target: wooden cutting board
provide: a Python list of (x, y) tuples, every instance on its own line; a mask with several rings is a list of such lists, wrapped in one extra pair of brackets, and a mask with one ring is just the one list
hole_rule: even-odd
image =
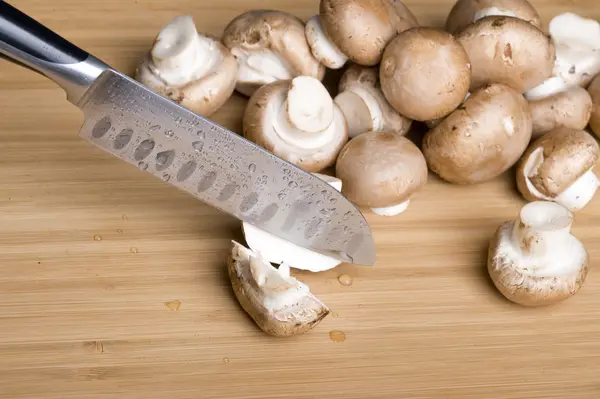
[[(240, 308), (232, 294), (224, 264), (232, 239), (241, 239), (239, 222), (92, 147), (76, 136), (82, 117), (52, 82), (4, 61), (0, 67), (0, 397), (13, 399), (88, 398), (241, 398), (245, 399), (372, 398), (600, 398), (600, 198), (576, 216), (573, 232), (588, 247), (592, 267), (585, 286), (576, 297), (551, 308), (527, 309), (511, 304), (498, 294), (487, 277), (485, 263), (488, 240), (502, 221), (515, 218), (524, 202), (516, 191), (512, 171), (490, 182), (472, 187), (452, 186), (431, 175), (428, 185), (402, 216), (387, 218), (365, 213), (374, 230), (378, 264), (373, 268), (345, 265), (322, 274), (296, 273), (334, 312), (315, 329), (303, 336), (276, 340), (261, 332)], [(71, 0), (13, 0), (13, 4), (115, 67), (130, 74), (160, 28), (175, 15), (192, 14), (200, 30), (219, 36), (227, 21), (250, 8), (282, 9), (306, 19), (318, 11), (318, 0), (207, 1), (109, 0), (86, 2)], [(554, 14), (569, 11), (600, 19), (600, 6), (595, 0), (539, 0), (534, 2), (546, 23)], [(406, 0), (423, 25), (442, 26), (452, 0)], [(235, 96), (213, 119), (238, 132), (245, 99)], [(343, 272), (353, 278), (352, 286), (342, 286), (337, 279)]]

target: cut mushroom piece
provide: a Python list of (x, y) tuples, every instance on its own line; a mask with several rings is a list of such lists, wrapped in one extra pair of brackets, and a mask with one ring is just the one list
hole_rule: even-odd
[(381, 87), (386, 99), (399, 113), (411, 119), (423, 122), (443, 117), (451, 113), (463, 101), (469, 90), (471, 75), (470, 62), (465, 50), (453, 36), (448, 33), (434, 29), (421, 27), (407, 30), (399, 34), (385, 49), (380, 68)]
[(526, 205), (521, 209), (519, 221), (506, 221), (499, 226), (490, 242), (487, 266), (489, 274), (498, 290), (509, 300), (518, 304), (528, 307), (550, 305), (563, 301), (576, 294), (583, 285), (588, 273), (588, 254), (582, 243), (571, 234), (573, 216), (566, 208), (553, 202), (537, 201)]
[(516, 182), (518, 190), (526, 200), (531, 201), (541, 200), (557, 202), (572, 212), (578, 211), (585, 207), (592, 199), (600, 186), (600, 182), (593, 171), (600, 153), (599, 145), (593, 137), (587, 132), (563, 127), (552, 130), (531, 143), (523, 155), (517, 168)]
[(471, 85), (470, 90), (472, 91), (487, 84), (498, 83), (512, 87), (521, 94), (539, 85), (552, 76), (555, 58), (555, 48), (551, 40), (539, 29), (524, 20), (507, 16), (487, 16), (468, 26), (464, 30), (457, 34), (457, 38), (468, 54), (472, 68)]
[(150, 89), (169, 98), (196, 113), (205, 116), (210, 116), (223, 106), (233, 93), (237, 74), (237, 64), (234, 57), (227, 48), (216, 39), (199, 34), (191, 16), (177, 16), (161, 29), (156, 38), (151, 49), (142, 59), (135, 72), (135, 78)]
[[(243, 221), (242, 226), (243, 232), (247, 245), (254, 251), (260, 253), (263, 258), (268, 262), (275, 264), (285, 264), (294, 269), (305, 270), (313, 272), (322, 272), (336, 267), (342, 262), (337, 259), (325, 256), (318, 253), (299, 246), (260, 229), (249, 223)], [(326, 182), (339, 191), (342, 189), (342, 181), (335, 177), (314, 173), (315, 176)]]
[(517, 162), (531, 140), (532, 128), (531, 112), (527, 102), (522, 95), (510, 87), (499, 84), (492, 84), (473, 92), (464, 103), (426, 134), (423, 140), (422, 149), (430, 169), (446, 181), (456, 184), (475, 184), (490, 180), (505, 172)]
[(255, 252), (233, 241), (232, 251), (228, 259), (228, 272), (233, 290), (238, 301), (243, 309), (265, 333), (279, 337), (287, 337), (302, 334), (313, 328), (323, 320), (330, 312), (329, 308), (312, 294), (307, 285), (290, 276), (290, 270), (288, 266), (282, 265), (277, 269)]
[(588, 92), (591, 97), (593, 106), (592, 108), (592, 112), (589, 123), (590, 128), (595, 135), (600, 139), (600, 73), (593, 80), (588, 87)]
[(306, 35), (315, 57), (328, 67), (332, 69), (339, 69), (349, 60), (363, 66), (375, 66), (379, 64), (384, 50), (390, 41), (400, 32), (418, 26), (418, 21), (408, 8), (400, 0), (321, 0), (319, 15), (311, 18), (307, 24)]
[(532, 138), (536, 139), (542, 135), (558, 127), (565, 127), (579, 130), (583, 130), (587, 126), (591, 116), (592, 108), (592, 100), (587, 90), (581, 87), (577, 86), (554, 95), (529, 102), (533, 121), (533, 131)]
[(342, 192), (350, 200), (359, 206), (369, 207), (376, 214), (383, 216), (394, 216), (404, 212), (407, 208), (411, 199), (426, 185), (428, 177), (428, 171), (426, 162), (419, 148), (407, 138), (394, 133), (381, 131), (364, 133), (350, 140), (340, 153), (336, 165), (336, 176), (342, 180)]
[(506, 16), (515, 17), (527, 21), (539, 29), (541, 29), (541, 22), (539, 14), (533, 6), (526, 0), (458, 0), (452, 8), (446, 21), (446, 30), (450, 33), (455, 34), (461, 31), (471, 24), (479, 20), (488, 16)]
[(313, 56), (305, 35), (305, 24), (298, 18), (286, 12), (271, 10), (250, 10), (236, 17), (226, 27), (223, 34), (222, 41), (236, 58), (238, 64), (237, 91), (249, 97), (262, 85), (290, 79), (299, 76), (310, 76), (322, 81), (325, 73), (325, 67)]
[(243, 133), (246, 138), (289, 162), (294, 164), (309, 172), (318, 172), (334, 164), (338, 154), (348, 139), (348, 132), (346, 120), (340, 108), (336, 105), (322, 82), (313, 77), (301, 76), (288, 81), (277, 82), (262, 86), (251, 96), (244, 114), (243, 123)]
[(409, 131), (412, 124), (411, 120), (399, 114), (387, 101), (380, 88), (378, 77), (378, 69), (374, 67), (362, 67), (353, 63), (345, 72), (340, 80), (338, 94), (334, 100), (345, 115), (348, 126), (350, 138), (369, 131), (392, 131), (403, 136)]

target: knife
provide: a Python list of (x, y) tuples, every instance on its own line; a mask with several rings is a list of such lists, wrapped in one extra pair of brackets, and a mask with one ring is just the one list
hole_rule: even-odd
[(341, 193), (324, 181), (217, 124), (192, 112), (114, 69), (6, 2), (0, 0), (0, 56), (51, 79), (64, 90), (68, 101), (82, 110), (85, 119), (78, 135), (95, 146), (191, 195), (219, 210), (297, 245), (348, 263), (372, 266), (375, 262), (375, 248), (369, 225), (359, 210)]

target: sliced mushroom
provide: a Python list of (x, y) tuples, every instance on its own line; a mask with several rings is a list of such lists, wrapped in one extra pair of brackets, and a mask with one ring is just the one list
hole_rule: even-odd
[(592, 112), (589, 123), (590, 128), (595, 134), (600, 139), (600, 74), (598, 74), (591, 83), (588, 88), (588, 92), (591, 96), (593, 105)]
[(400, 32), (418, 26), (418, 20), (400, 0), (321, 0), (319, 15), (311, 18), (307, 24), (306, 35), (315, 57), (328, 67), (332, 69), (339, 69), (349, 60), (363, 66), (375, 66), (379, 64), (384, 50), (390, 41)]
[(305, 36), (305, 24), (298, 18), (286, 12), (270, 10), (251, 10), (236, 17), (226, 27), (223, 34), (222, 41), (236, 58), (238, 64), (237, 91), (249, 97), (262, 85), (283, 80), (288, 80), (298, 76), (310, 76), (322, 81), (325, 73), (325, 68), (312, 54)]
[(385, 97), (400, 114), (417, 121), (427, 121), (443, 117), (451, 113), (463, 101), (469, 90), (471, 76), (470, 61), (464, 48), (448, 33), (436, 29), (420, 27), (407, 30), (399, 34), (385, 49), (380, 68), (381, 87)]
[(384, 96), (379, 83), (377, 67), (362, 67), (353, 63), (345, 72), (340, 79), (338, 93), (334, 100), (344, 114), (347, 120), (350, 138), (369, 131), (392, 131), (404, 136), (409, 130), (412, 124), (411, 120), (399, 114), (389, 103)]
[(206, 116), (210, 116), (224, 105), (234, 91), (237, 71), (237, 64), (234, 57), (227, 48), (215, 39), (198, 33), (192, 18), (188, 16), (177, 16), (164, 26), (155, 39), (152, 48), (142, 59), (135, 72), (135, 78), (152, 90), (167, 97), (198, 114)]
[(307, 285), (290, 276), (290, 267), (284, 264), (277, 269), (255, 252), (233, 241), (232, 251), (228, 259), (228, 272), (235, 295), (241, 306), (262, 330), (268, 334), (279, 337), (287, 337), (302, 334), (313, 328), (323, 320), (330, 312), (329, 308), (312, 294)]
[(426, 184), (428, 176), (427, 164), (419, 148), (408, 139), (393, 132), (374, 131), (361, 134), (350, 140), (340, 153), (336, 165), (336, 175), (342, 182), (342, 192), (350, 200), (359, 206), (369, 207), (375, 213), (382, 216), (392, 216), (397, 215), (405, 211), (414, 195), (418, 193)]
[(536, 140), (528, 147), (518, 165), (516, 179), (518, 189), (525, 199), (529, 201), (543, 200), (556, 202), (573, 212), (579, 211), (589, 203), (600, 186), (600, 182), (593, 171), (595, 165), (600, 154), (600, 148), (595, 139), (588, 132), (563, 127), (552, 130)]
[(487, 16), (468, 26), (464, 30), (457, 34), (457, 39), (463, 46), (468, 54), (472, 66), (471, 91), (490, 83), (498, 83), (507, 85), (522, 93), (534, 88), (552, 76), (555, 58), (555, 48), (552, 42), (542, 31), (526, 21), (514, 17), (504, 16)]
[(500, 225), (490, 242), (487, 265), (489, 274), (498, 290), (509, 300), (518, 304), (531, 307), (549, 305), (563, 301), (576, 294), (583, 285), (588, 273), (588, 254), (582, 243), (570, 233), (573, 217), (567, 209), (553, 202), (537, 201), (526, 205), (521, 209), (519, 221), (506, 221)]
[(479, 20), (488, 16), (507, 16), (514, 17), (525, 20), (541, 30), (541, 22), (539, 14), (533, 6), (526, 0), (458, 0), (452, 8), (446, 21), (446, 30), (450, 33), (455, 34), (461, 31), (471, 24)]
[(474, 91), (465, 102), (424, 136), (422, 148), (430, 169), (446, 181), (456, 184), (475, 184), (490, 180), (505, 172), (517, 162), (531, 140), (532, 128), (531, 112), (527, 102), (521, 94), (506, 85), (493, 84)]
[(348, 139), (348, 132), (346, 120), (340, 108), (336, 105), (322, 82), (313, 77), (301, 76), (288, 81), (277, 82), (262, 86), (250, 98), (243, 119), (243, 133), (246, 138), (284, 159), (310, 172), (318, 172), (334, 164), (338, 154)]

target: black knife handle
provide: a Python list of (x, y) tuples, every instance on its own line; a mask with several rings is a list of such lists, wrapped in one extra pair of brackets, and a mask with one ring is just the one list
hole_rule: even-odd
[(0, 56), (10, 61), (38, 72), (52, 80), (64, 89), (68, 98), (72, 103), (77, 104), (85, 92), (103, 71), (110, 67), (19, 10), (4, 1), (0, 0)]

